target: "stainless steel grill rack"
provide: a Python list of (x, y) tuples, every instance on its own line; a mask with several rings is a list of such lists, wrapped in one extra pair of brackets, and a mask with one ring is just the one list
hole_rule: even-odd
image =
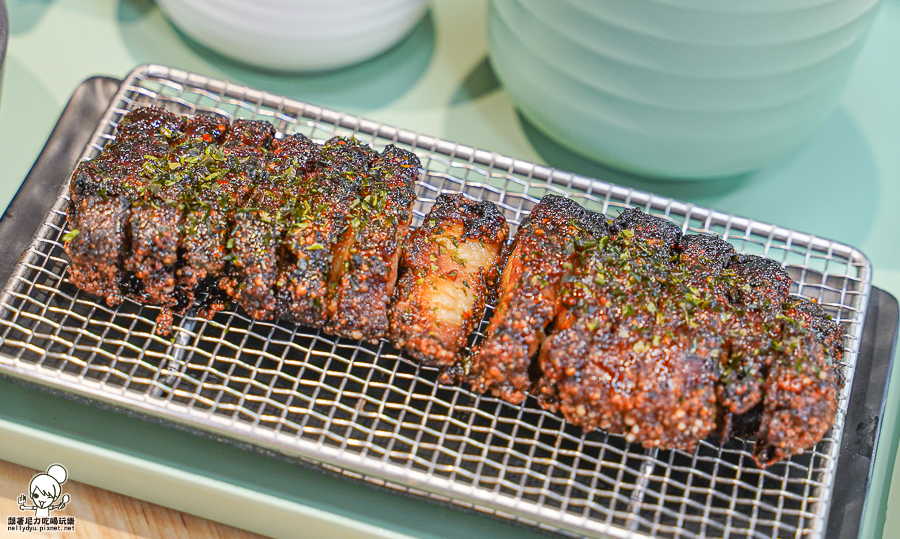
[(67, 262), (59, 241), (66, 226), (64, 190), (34, 237), (0, 299), (0, 372), (76, 395), (116, 405), (302, 459), (346, 475), (569, 535), (628, 537), (824, 537), (839, 448), (870, 289), (870, 265), (864, 256), (853, 248), (816, 237), (620, 187), (387, 126), (239, 86), (159, 66), (143, 66), (127, 77), (82, 156), (92, 158), (114, 134), (118, 120), (134, 106), (153, 104), (181, 113), (200, 113), (270, 120), (282, 133), (301, 132), (317, 140), (351, 134), (378, 149), (391, 142), (417, 152), (423, 163), (415, 212), (417, 225), (440, 192), (461, 192), (498, 203), (514, 228), (545, 193), (567, 194), (589, 208), (612, 215), (630, 205), (670, 218), (686, 231), (718, 234), (732, 242), (739, 251), (763, 255), (782, 263), (794, 277), (794, 293), (814, 298), (846, 326), (844, 374), (847, 378), (834, 428), (815, 449), (761, 471), (751, 462), (752, 441), (734, 440), (720, 446), (704, 442), (694, 454), (644, 449), (602, 432), (584, 433), (528, 400), (520, 407), (437, 382), (437, 372), (408, 361), (385, 343), (374, 345), (339, 339), (298, 326), (253, 321), (240, 311), (224, 311), (210, 321), (188, 315), (177, 320), (171, 340), (154, 334), (157, 309), (128, 302), (114, 310), (66, 281)]

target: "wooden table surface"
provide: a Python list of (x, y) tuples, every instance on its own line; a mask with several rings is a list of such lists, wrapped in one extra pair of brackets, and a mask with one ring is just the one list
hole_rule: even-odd
[[(102, 489), (69, 480), (62, 485), (62, 493), (69, 494), (71, 501), (63, 510), (51, 512), (52, 516), (75, 516), (75, 533), (65, 532), (39, 534), (35, 533), (22, 534), (22, 537), (43, 537), (73, 539), (83, 538), (98, 539), (112, 538), (121, 539), (139, 538), (144, 539), (159, 538), (262, 539), (263, 536)], [(7, 516), (33, 516), (32, 511), (19, 511), (17, 501), (18, 495), (25, 494), (32, 477), (36, 474), (43, 472), (0, 460), (0, 532), (6, 532)]]

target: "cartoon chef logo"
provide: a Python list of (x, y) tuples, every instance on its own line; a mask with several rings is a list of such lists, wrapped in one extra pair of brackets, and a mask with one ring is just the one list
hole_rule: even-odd
[(67, 493), (60, 498), (62, 484), (66, 482), (68, 475), (67, 469), (59, 464), (53, 464), (48, 468), (46, 473), (41, 473), (34, 476), (30, 482), (28, 492), (34, 505), (26, 505), (26, 494), (21, 494), (18, 498), (18, 505), (20, 510), (27, 511), (34, 510), (35, 517), (49, 517), (52, 510), (62, 510), (70, 502), (70, 497)]

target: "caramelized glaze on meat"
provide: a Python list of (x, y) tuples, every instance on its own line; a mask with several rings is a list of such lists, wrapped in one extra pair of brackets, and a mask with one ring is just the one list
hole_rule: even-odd
[(332, 282), (336, 288), (333, 297), (334, 305), (327, 328), (330, 333), (355, 339), (364, 339), (374, 342), (388, 335), (389, 327), (387, 310), (397, 278), (401, 242), (407, 236), (412, 216), (412, 207), (415, 201), (415, 183), (421, 164), (415, 155), (390, 144), (372, 163), (365, 178), (359, 187), (358, 203), (350, 223), (349, 238), (344, 255), (336, 254)]
[(560, 293), (562, 308), (555, 330), (541, 348), (540, 365), (542, 375), (537, 384), (542, 406), (559, 411), (571, 422), (587, 429), (599, 428), (625, 436), (626, 440), (644, 445), (691, 450), (714, 429), (716, 422), (715, 369), (710, 357), (716, 339), (698, 326), (696, 316), (704, 309), (703, 296), (691, 288), (685, 274), (674, 262), (676, 245), (681, 236), (679, 228), (660, 218), (628, 210), (612, 222), (610, 236), (578, 242), (576, 269), (565, 280)]
[(777, 340), (770, 342), (775, 356), (764, 385), (764, 405), (754, 455), (758, 465), (763, 466), (804, 451), (819, 442), (832, 425), (837, 409), (837, 392), (842, 382), (838, 367), (843, 356), (842, 341), (843, 332), (841, 327), (827, 316), (820, 306), (804, 298), (791, 297), (784, 302), (779, 319), (783, 323)]
[(422, 226), (411, 233), (405, 243), (400, 268), (401, 274), (390, 310), (390, 340), (413, 357), (430, 366), (449, 367), (456, 363), (468, 337), (482, 317), (486, 303), (494, 291), (500, 252), (508, 237), (508, 225), (497, 207), (489, 201), (476, 202), (459, 195), (443, 194), (438, 197)]
[(171, 145), (180, 135), (183, 121), (170, 113), (158, 108), (139, 109), (124, 117), (120, 123), (121, 135), (113, 142), (107, 145), (95, 159), (79, 164), (71, 180), (69, 189), (70, 201), (68, 212), (69, 228), (78, 235), (66, 244), (66, 250), (73, 262), (70, 269), (70, 278), (75, 285), (87, 291), (103, 296), (109, 305), (120, 304), (123, 298), (121, 286), (126, 279), (122, 264), (128, 256), (131, 247), (126, 234), (129, 224), (133, 200), (146, 200), (149, 190), (148, 186), (159, 179), (154, 163), (168, 158), (172, 150)]
[(280, 317), (293, 322), (319, 328), (324, 327), (329, 320), (336, 284), (340, 279), (332, 269), (337, 265), (342, 265), (346, 259), (350, 236), (350, 224), (355, 207), (359, 204), (358, 187), (367, 170), (368, 164), (376, 154), (353, 139), (335, 137), (324, 145), (310, 174), (306, 188), (296, 200), (291, 221), (284, 237), (285, 260), (279, 272), (278, 281), (277, 313)]
[(515, 403), (523, 401), (531, 384), (529, 373), (530, 363), (545, 335), (545, 330), (555, 317), (559, 308), (558, 292), (563, 276), (572, 268), (575, 241), (605, 234), (606, 222), (604, 217), (587, 211), (575, 202), (558, 196), (548, 195), (534, 208), (517, 233), (500, 280), (500, 296), (495, 313), (487, 329), (485, 339), (476, 347), (471, 363), (470, 381), (474, 390), (493, 394)]

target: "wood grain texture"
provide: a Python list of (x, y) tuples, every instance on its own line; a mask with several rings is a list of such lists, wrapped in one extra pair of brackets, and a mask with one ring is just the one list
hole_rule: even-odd
[[(63, 485), (62, 492), (70, 495), (71, 501), (62, 511), (52, 511), (51, 516), (72, 516), (76, 518), (75, 532), (16, 534), (22, 537), (40, 537), (66, 539), (137, 539), (165, 538), (170, 539), (210, 538), (215, 539), (264, 539), (263, 536), (154, 504), (74, 481), (68, 480)], [(0, 535), (6, 536), (6, 516), (34, 516), (32, 511), (20, 511), (16, 500), (20, 494), (25, 494), (32, 477), (42, 472), (0, 460)]]

